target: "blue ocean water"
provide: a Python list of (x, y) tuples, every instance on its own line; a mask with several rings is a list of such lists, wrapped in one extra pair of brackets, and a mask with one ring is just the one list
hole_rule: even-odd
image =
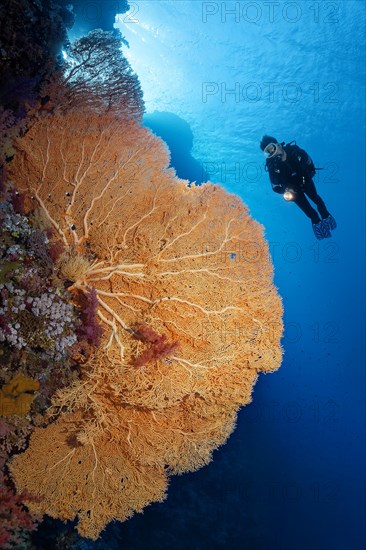
[[(130, 11), (119, 17), (118, 26), (130, 44), (124, 51), (142, 84), (147, 112), (144, 123), (166, 139), (172, 150), (172, 164), (181, 178), (219, 182), (249, 205), (252, 216), (263, 225), (270, 245), (275, 272), (275, 282), (283, 299), (285, 311), (284, 361), (277, 373), (259, 376), (251, 404), (240, 411), (237, 427), (226, 445), (214, 453), (214, 462), (198, 472), (171, 479), (167, 502), (152, 505), (126, 523), (110, 525), (96, 544), (85, 544), (85, 548), (165, 549), (316, 550), (362, 550), (366, 548), (365, 527), (365, 172), (365, 4), (360, 1), (262, 1), (218, 2), (150, 0), (130, 2)], [(339, 224), (331, 239), (317, 242), (309, 221), (299, 209), (271, 191), (258, 141), (265, 132), (289, 143), (293, 139), (311, 155), (317, 167), (322, 167), (315, 179), (316, 187)]]

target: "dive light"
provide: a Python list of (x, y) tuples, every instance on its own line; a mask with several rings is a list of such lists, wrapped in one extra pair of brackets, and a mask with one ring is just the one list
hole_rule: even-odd
[(284, 192), (283, 196), (286, 201), (291, 201), (295, 199), (295, 194), (293, 190), (287, 189), (286, 188), (285, 194)]

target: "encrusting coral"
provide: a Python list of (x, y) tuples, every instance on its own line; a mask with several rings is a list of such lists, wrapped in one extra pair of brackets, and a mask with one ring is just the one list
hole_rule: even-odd
[(34, 391), (39, 390), (39, 382), (28, 377), (20, 373), (13, 378), (12, 380), (5, 384), (0, 389), (0, 416), (10, 416), (14, 415), (23, 416), (27, 414), (34, 399)]
[[(251, 401), (251, 392), (259, 372), (275, 371), (281, 363), (282, 303), (273, 284), (273, 271), (262, 227), (252, 219), (240, 198), (211, 183), (198, 186), (178, 179), (172, 169), (168, 169), (169, 155), (164, 143), (146, 129), (131, 121), (122, 122), (114, 117), (83, 112), (55, 116), (39, 121), (17, 145), (17, 156), (10, 166), (8, 175), (19, 190), (31, 196), (35, 207), (41, 207), (66, 250), (74, 250), (87, 260), (77, 279), (70, 282), (70, 291), (89, 293), (94, 287), (99, 303), (98, 316), (104, 330), (100, 346), (83, 366), (81, 379), (57, 393), (51, 414), (61, 413), (55, 422), (34, 431), (27, 451), (14, 457), (10, 467), (18, 491), (26, 491), (43, 498), (28, 504), (31, 510), (63, 519), (79, 518), (78, 530), (83, 535), (95, 539), (111, 519), (123, 520), (153, 501), (164, 499), (169, 474), (196, 470), (211, 460), (213, 450), (224, 443), (234, 428), (238, 409)], [(145, 352), (160, 341), (160, 351)]]

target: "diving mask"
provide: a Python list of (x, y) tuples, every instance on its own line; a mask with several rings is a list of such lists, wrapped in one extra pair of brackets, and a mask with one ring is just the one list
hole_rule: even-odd
[(263, 152), (265, 157), (267, 158), (271, 158), (273, 157), (277, 154), (279, 154), (278, 143), (269, 143), (265, 148)]

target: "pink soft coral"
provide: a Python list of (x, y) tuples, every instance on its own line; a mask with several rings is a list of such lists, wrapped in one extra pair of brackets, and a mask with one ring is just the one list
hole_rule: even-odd
[(94, 287), (88, 287), (86, 292), (78, 295), (78, 299), (81, 311), (81, 324), (78, 330), (78, 336), (80, 341), (86, 341), (90, 346), (98, 347), (103, 333), (103, 328), (97, 323), (96, 315), (98, 308), (98, 299), (96, 291)]
[(168, 343), (166, 340), (166, 335), (160, 335), (150, 327), (144, 323), (140, 323), (135, 330), (135, 337), (144, 343), (150, 345), (142, 354), (135, 358), (134, 364), (137, 368), (155, 359), (162, 359), (174, 353), (178, 347), (178, 342)]
[(24, 537), (27, 533), (37, 529), (38, 523), (38, 519), (27, 511), (23, 504), (23, 498), (31, 499), (30, 496), (24, 493), (21, 495), (15, 495), (13, 491), (7, 486), (2, 486), (0, 489), (0, 548), (12, 548), (24, 542)]

